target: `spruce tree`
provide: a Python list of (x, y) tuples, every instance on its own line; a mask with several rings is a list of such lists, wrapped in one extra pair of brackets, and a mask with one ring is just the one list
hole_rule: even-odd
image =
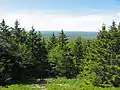
[(54, 36), (54, 32), (51, 37), (49, 39), (47, 43), (47, 50), (49, 51), (54, 48), (56, 47), (57, 43), (57, 39), (55, 35)]
[(5, 38), (7, 39), (8, 38), (11, 36), (9, 29), (10, 29), (8, 25), (6, 25), (6, 23), (4, 19), (3, 19), (1, 23), (0, 24), (0, 32), (4, 37)]
[(32, 52), (33, 66), (34, 67), (33, 71), (32, 71), (34, 76), (37, 77), (46, 77), (48, 74), (48, 70), (49, 66), (47, 58), (47, 52), (46, 48), (43, 44), (42, 40), (42, 36), (40, 32), (36, 32), (34, 28), (32, 26), (32, 31), (31, 29), (28, 35), (28, 47), (31, 51)]
[(74, 47), (73, 48), (73, 52), (75, 63), (77, 70), (76, 68), (76, 73), (80, 73), (78, 72), (82, 71), (83, 60), (82, 62), (82, 60), (84, 55), (82, 54), (84, 54), (83, 51), (83, 47), (81, 37), (78, 37), (75, 41)]
[(62, 29), (58, 37), (58, 43), (61, 48), (62, 50), (68, 42), (68, 37), (64, 32)]

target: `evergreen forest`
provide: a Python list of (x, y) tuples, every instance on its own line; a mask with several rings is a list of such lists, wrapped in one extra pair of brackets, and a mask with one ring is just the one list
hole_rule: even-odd
[(32, 80), (36, 80), (40, 79), (44, 80), (48, 78), (59, 78), (63, 77), (67, 79), (67, 80), (74, 79), (79, 80), (86, 85), (91, 85), (91, 86), (104, 88), (105, 87), (120, 87), (120, 22), (118, 25), (114, 20), (108, 28), (105, 24), (102, 25), (96, 38), (92, 39), (87, 39), (79, 37), (73, 40), (70, 40), (69, 38), (63, 30), (60, 31), (58, 36), (56, 36), (53, 31), (53, 33), (49, 38), (47, 41), (42, 35), (40, 31), (35, 30), (34, 26), (31, 27), (31, 30), (26, 30), (24, 27), (23, 29), (20, 25), (20, 21), (16, 20), (13, 27), (7, 25), (4, 19), (3, 19), (0, 24), (0, 86), (3, 86), (15, 84), (22, 84), (28, 82)]

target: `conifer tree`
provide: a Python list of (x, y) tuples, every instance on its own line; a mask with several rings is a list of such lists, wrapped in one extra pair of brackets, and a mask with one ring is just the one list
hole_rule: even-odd
[(51, 37), (50, 37), (48, 41), (47, 46), (48, 51), (49, 51), (54, 48), (55, 48), (55, 47), (57, 44), (57, 39), (55, 35), (54, 36), (54, 32)]
[(10, 33), (9, 28), (8, 24), (7, 26), (5, 21), (4, 18), (0, 24), (0, 33), (3, 34), (4, 38), (8, 39), (6, 38), (10, 37)]
[(47, 51), (44, 45), (43, 44), (42, 40), (42, 36), (40, 32), (36, 32), (34, 28), (32, 26), (32, 30), (30, 30), (28, 37), (29, 44), (28, 42), (28, 47), (31, 51), (32, 52), (33, 66), (34, 67), (33, 71), (33, 75), (37, 77), (46, 77), (48, 74), (48, 70), (49, 66), (47, 58)]
[(75, 41), (74, 47), (73, 48), (73, 52), (75, 63), (77, 69), (76, 70), (77, 74), (78, 73), (82, 70), (83, 61), (82, 63), (83, 55), (83, 47), (81, 37), (78, 37)]
[(63, 30), (61, 30), (61, 31), (58, 38), (58, 43), (61, 48), (62, 50), (68, 42), (68, 38), (66, 34), (65, 34)]

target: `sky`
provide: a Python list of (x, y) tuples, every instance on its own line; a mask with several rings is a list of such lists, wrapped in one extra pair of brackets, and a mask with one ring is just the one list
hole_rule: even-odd
[(20, 26), (26, 28), (26, 30), (30, 30), (33, 25), (36, 30), (46, 30), (59, 31), (62, 29), (66, 31), (98, 31), (100, 30), (103, 23), (107, 25), (107, 26), (111, 25), (111, 24), (114, 19), (117, 23), (120, 21), (120, 0), (1, 0), (0, 3), (0, 21), (2, 21), (2, 19), (5, 19), (6, 23), (10, 26), (14, 26), (14, 23), (16, 19), (20, 22)]

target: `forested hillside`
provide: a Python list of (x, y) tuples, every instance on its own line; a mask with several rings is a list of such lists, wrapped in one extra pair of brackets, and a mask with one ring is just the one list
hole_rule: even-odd
[(105, 25), (103, 25), (100, 31), (95, 39), (90, 40), (82, 39), (83, 38), (79, 37), (76, 39), (71, 41), (63, 30), (62, 29), (57, 38), (54, 32), (49, 38), (48, 42), (42, 36), (40, 31), (36, 31), (34, 27), (33, 27), (27, 32), (24, 28), (20, 27), (20, 23), (16, 20), (14, 26), (15, 27), (13, 27), (6, 25), (6, 23), (4, 19), (0, 24), (0, 85), (15, 84), (19, 82), (20, 83), (31, 79), (46, 78), (50, 78), (65, 77), (70, 79), (75, 78), (77, 78), (84, 82), (87, 85), (91, 85), (99, 87), (103, 87), (108, 86), (119, 87), (120, 85), (120, 22), (118, 26), (114, 21), (113, 21), (111, 25), (108, 29)]
[[(80, 36), (82, 38), (88, 39), (92, 39), (96, 38), (96, 37), (98, 33), (99, 32), (91, 32), (77, 31), (64, 31), (65, 35), (66, 33), (68, 37), (70, 40), (73, 40)], [(41, 31), (42, 36), (46, 38), (46, 40), (51, 36), (53, 32), (55, 32), (53, 33), (57, 36), (56, 37), (59, 35), (59, 31), (51, 31), (53, 30), (49, 31), (45, 31), (41, 30), (40, 33)]]

